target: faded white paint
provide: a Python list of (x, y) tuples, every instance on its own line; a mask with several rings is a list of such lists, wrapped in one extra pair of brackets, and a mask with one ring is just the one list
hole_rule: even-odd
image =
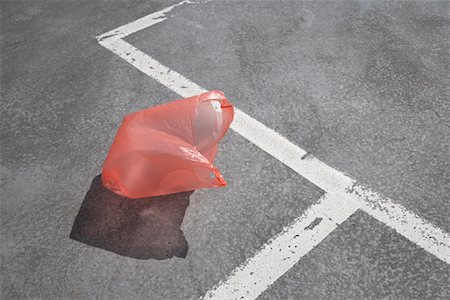
[(99, 42), (105, 39), (112, 41), (117, 39), (121, 39), (129, 35), (149, 27), (166, 20), (166, 15), (178, 6), (185, 4), (192, 3), (188, 0), (185, 0), (181, 2), (171, 6), (165, 8), (161, 10), (145, 16), (134, 21), (124, 25), (100, 35), (97, 38)]
[(325, 194), (318, 202), (305, 211), (303, 215), (294, 221), (292, 225), (286, 227), (277, 235), (268, 241), (258, 253), (233, 271), (228, 278), (207, 292), (204, 299), (255, 299), (280, 277), (285, 273), (305, 255), (309, 252), (334, 230), (340, 224), (355, 212), (359, 208), (355, 205), (349, 205), (350, 202), (343, 201), (345, 197), (335, 195)]

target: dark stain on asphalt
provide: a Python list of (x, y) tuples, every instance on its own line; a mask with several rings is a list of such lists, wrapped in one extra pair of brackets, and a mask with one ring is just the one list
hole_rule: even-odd
[(185, 258), (188, 251), (188, 245), (183, 233), (180, 228), (187, 208), (192, 191), (160, 196), (137, 199), (131, 199), (115, 194), (104, 187), (101, 181), (101, 174), (94, 178), (75, 219), (71, 233), (70, 238), (80, 242), (125, 256), (140, 259), (153, 259), (162, 260), (175, 256)]

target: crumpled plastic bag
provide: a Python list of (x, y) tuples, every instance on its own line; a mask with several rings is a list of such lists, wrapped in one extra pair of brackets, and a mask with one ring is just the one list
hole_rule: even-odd
[(102, 182), (105, 187), (120, 195), (131, 198), (140, 198), (174, 193), (204, 188), (221, 187), (227, 185), (221, 173), (213, 164), (219, 143), (224, 136), (233, 119), (234, 113), (233, 107), (222, 92), (214, 90), (200, 95), (174, 101), (127, 115), (120, 126), (104, 163), (102, 173)]

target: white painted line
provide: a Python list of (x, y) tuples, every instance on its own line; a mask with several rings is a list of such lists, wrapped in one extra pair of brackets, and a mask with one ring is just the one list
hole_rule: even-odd
[(170, 12), (176, 7), (184, 4), (191, 3), (189, 0), (186, 0), (171, 6), (165, 8), (161, 10), (148, 15), (129, 23), (107, 32), (97, 37), (98, 41), (105, 39), (109, 39), (110, 41), (123, 38), (129, 35), (149, 27), (166, 20), (166, 15)]
[(329, 193), (342, 193), (342, 186), (352, 186), (353, 180), (318, 160), (311, 155), (305, 156), (307, 152), (263, 124), (238, 109), (235, 112), (235, 117), (231, 127), (234, 130), (263, 150), (271, 155), (320, 188)]
[[(361, 208), (376, 219), (392, 228), (409, 240), (450, 265), (450, 235), (402, 206), (359, 185), (345, 174), (332, 168), (311, 155), (307, 155), (305, 151), (268, 127), (236, 108), (234, 121), (231, 126), (232, 129), (265, 151), (326, 192), (327, 196), (311, 207), (291, 226), (269, 241), (263, 249), (236, 270), (224, 281), (220, 283), (207, 293), (206, 297), (219, 299), (238, 296), (248, 299), (254, 299), (330, 233), (341, 223), (347, 219), (356, 209)], [(123, 37), (156, 24), (166, 19), (165, 15), (175, 7), (189, 1), (183, 2), (147, 16), (108, 32), (98, 37), (99, 43), (144, 73), (183, 97), (187, 97), (204, 92), (204, 89), (178, 73), (164, 66), (154, 59), (123, 40)], [(287, 258), (288, 249), (296, 245), (299, 250)], [(307, 225), (318, 218), (323, 218), (313, 229)], [(300, 240), (294, 240), (292, 233), (301, 237), (302, 243), (294, 244)]]
[(111, 42), (109, 38), (98, 42), (103, 46), (119, 56), (139, 70), (155, 80), (183, 97), (187, 97), (206, 92), (206, 90), (197, 85), (188, 79), (164, 66), (154, 59), (125, 41), (121, 39), (113, 39)]
[[(255, 299), (288, 270), (332, 232), (343, 221), (353, 214), (359, 208), (342, 201), (343, 197), (334, 195), (325, 194), (318, 203), (313, 205), (300, 217), (291, 225), (283, 229), (283, 231), (268, 241), (260, 251), (253, 257), (232, 272), (225, 282), (222, 282), (207, 292), (204, 299)], [(327, 215), (332, 207), (333, 217)]]
[(361, 209), (379, 221), (392, 228), (412, 242), (448, 264), (450, 264), (450, 234), (444, 231), (438, 227), (425, 220), (416, 214), (408, 210), (401, 205), (394, 202), (390, 199), (372, 191), (360, 185), (356, 185), (349, 191), (361, 204)]

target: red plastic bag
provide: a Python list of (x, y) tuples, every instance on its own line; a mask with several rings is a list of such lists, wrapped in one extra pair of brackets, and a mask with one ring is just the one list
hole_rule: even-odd
[(213, 164), (219, 142), (223, 138), (233, 119), (234, 113), (233, 107), (221, 91), (211, 91), (200, 95), (171, 102), (127, 115), (120, 126), (103, 166), (102, 181), (104, 186), (115, 193), (131, 198), (139, 198), (167, 194), (204, 188), (225, 186), (226, 183), (220, 172)]

